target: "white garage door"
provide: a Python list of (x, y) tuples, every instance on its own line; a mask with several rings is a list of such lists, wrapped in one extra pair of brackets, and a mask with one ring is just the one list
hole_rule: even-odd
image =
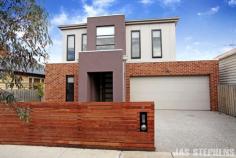
[(130, 96), (131, 101), (155, 101), (155, 109), (170, 109), (193, 110), (210, 110), (210, 103), (209, 84), (209, 80), (208, 76), (178, 76), (174, 77), (132, 77), (130, 81)]

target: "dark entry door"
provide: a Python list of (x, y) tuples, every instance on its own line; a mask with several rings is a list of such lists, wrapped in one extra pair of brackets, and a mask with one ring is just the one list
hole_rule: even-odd
[(66, 76), (66, 101), (70, 102), (68, 101), (74, 101), (74, 76)]
[(113, 100), (113, 73), (111, 72), (91, 72), (93, 73), (89, 73), (90, 84), (91, 90), (90, 89), (91, 95), (91, 101), (104, 102), (112, 102)]
[(107, 73), (102, 73), (100, 80), (100, 101), (104, 101), (106, 102), (113, 101), (113, 79), (112, 72), (105, 72)]

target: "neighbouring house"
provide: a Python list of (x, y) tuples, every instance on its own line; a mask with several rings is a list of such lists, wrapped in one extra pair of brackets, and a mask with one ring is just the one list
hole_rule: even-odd
[[(32, 69), (28, 69), (25, 73), (25, 71), (14, 71), (15, 74), (21, 78), (21, 87), (17, 87), (15, 84), (13, 87), (10, 87), (11, 79), (7, 77), (3, 80), (4, 79), (0, 79), (0, 90), (2, 91), (8, 92), (13, 94), (16, 100), (16, 101), (25, 102), (33, 102), (45, 100), (43, 94), (39, 94), (40, 89), (41, 90), (44, 91), (44, 81), (45, 77), (44, 72), (44, 66), (41, 66), (40, 64), (39, 68)], [(1, 72), (1, 67), (0, 70)]]
[(225, 84), (236, 85), (236, 48), (233, 49), (228, 51), (214, 58), (219, 60), (219, 83), (221, 84)]
[(236, 116), (236, 99), (235, 101), (236, 93), (236, 48), (233, 49), (228, 51), (216, 57), (215, 59), (219, 60), (219, 85), (218, 87), (219, 99), (218, 105), (219, 103), (219, 111), (223, 112), (232, 116)]
[[(44, 83), (45, 73), (44, 68), (46, 67), (42, 66), (44, 65), (38, 64), (36, 68), (29, 68), (25, 71), (21, 70), (15, 70), (14, 73), (21, 78), (21, 83), (22, 85), (21, 89), (36, 89), (38, 84), (40, 83)], [(0, 87), (2, 90), (13, 89), (19, 89), (18, 87), (14, 85), (15, 86), (11, 88), (9, 83), (11, 83), (11, 79), (6, 76), (5, 79), (0, 79)], [(0, 51), (0, 57), (2, 56), (6, 56), (6, 52), (1, 50)], [(3, 71), (3, 69), (0, 65), (0, 71)]]
[[(22, 86), (21, 89), (37, 89), (37, 85), (40, 83), (44, 83), (45, 76), (44, 72), (44, 68), (43, 66), (39, 66), (39, 68), (29, 69), (25, 72), (26, 71), (14, 71), (16, 75), (17, 75), (22, 78), (21, 82)], [(0, 88), (4, 90), (10, 89), (18, 89), (18, 87), (14, 85), (14, 87), (12, 88), (10, 88), (9, 82), (10, 84), (10, 79), (6, 78), (5, 80), (0, 80)], [(2, 70), (0, 66), (0, 71)]]
[(86, 23), (71, 25), (63, 25), (59, 27), (63, 35), (63, 63), (46, 65), (45, 90), (45, 100), (61, 102), (66, 101), (78, 101), (83, 102), (96, 101), (101, 102), (142, 101), (155, 101), (155, 109), (171, 109), (194, 110), (211, 110), (216, 111), (218, 107), (217, 98), (218, 70), (218, 60), (189, 61), (176, 61), (176, 27), (179, 17), (160, 19), (132, 20), (125, 20), (125, 15), (112, 15), (110, 16), (88, 17)]

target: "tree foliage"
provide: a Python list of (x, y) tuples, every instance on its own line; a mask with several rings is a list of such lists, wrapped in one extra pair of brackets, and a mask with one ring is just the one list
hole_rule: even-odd
[(38, 83), (36, 86), (37, 92), (40, 98), (42, 98), (44, 95), (44, 84), (42, 83)]
[(0, 106), (4, 105), (9, 107), (14, 110), (15, 110), (16, 113), (20, 119), (21, 120), (28, 123), (30, 119), (30, 113), (31, 109), (27, 107), (21, 107), (17, 106), (15, 98), (13, 94), (9, 92), (5, 91), (0, 88), (0, 98), (1, 102)]
[(48, 31), (48, 22), (47, 18), (48, 16), (45, 10), (41, 6), (37, 4), (35, 0), (0, 0), (0, 51), (4, 52), (7, 54), (0, 57), (0, 66), (1, 70), (0, 75), (0, 79), (4, 79), (5, 75), (11, 78), (10, 83), (19, 87), (21, 86), (20, 78), (17, 77), (14, 72), (17, 71), (27, 71), (28, 69), (37, 68), (38, 62), (44, 62), (48, 55), (46, 51), (47, 46), (52, 43)]
[[(48, 32), (48, 15), (44, 8), (36, 3), (36, 0), (0, 0), (0, 81), (8, 80), (10, 87), (22, 87), (21, 81), (21, 77), (14, 72), (27, 72), (27, 70), (35, 68), (39, 65), (38, 62), (44, 62), (48, 55), (46, 50), (48, 46), (52, 43)], [(29, 111), (23, 108), (15, 107), (14, 101), (14, 97), (11, 93), (7, 93), (3, 90), (0, 90), (0, 101), (7, 104), (12, 105), (21, 119), (27, 119), (24, 117), (28, 116)], [(12, 103), (8, 103), (12, 101)]]

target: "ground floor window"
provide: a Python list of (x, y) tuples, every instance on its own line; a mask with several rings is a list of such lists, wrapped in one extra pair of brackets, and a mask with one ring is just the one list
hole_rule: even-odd
[(29, 77), (29, 82), (26, 83), (29, 85), (24, 85), (24, 86), (29, 88), (30, 89), (37, 89), (40, 83), (44, 84), (42, 83), (44, 83), (44, 79), (35, 77)]
[(66, 101), (74, 101), (74, 76), (70, 75), (67, 75), (66, 78)]

